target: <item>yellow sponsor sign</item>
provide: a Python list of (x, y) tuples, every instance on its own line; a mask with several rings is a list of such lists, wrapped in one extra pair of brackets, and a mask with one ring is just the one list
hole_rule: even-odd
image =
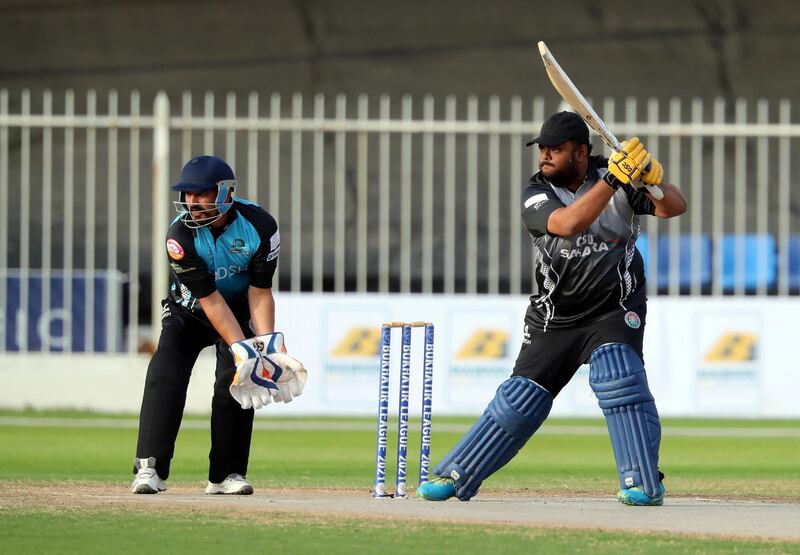
[(758, 338), (756, 334), (745, 332), (726, 332), (713, 344), (711, 348), (706, 354), (704, 358), (704, 362), (747, 362), (755, 360), (755, 350), (757, 346)]
[(507, 331), (500, 329), (479, 329), (474, 332), (463, 346), (456, 353), (455, 358), (460, 360), (467, 359), (496, 359), (505, 358), (507, 351), (507, 346), (509, 335)]
[(331, 356), (336, 357), (373, 357), (378, 355), (380, 339), (380, 328), (372, 327), (355, 327), (350, 329), (331, 352)]

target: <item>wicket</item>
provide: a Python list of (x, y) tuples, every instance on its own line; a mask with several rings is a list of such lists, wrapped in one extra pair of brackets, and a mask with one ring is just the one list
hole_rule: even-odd
[(381, 336), (377, 440), (374, 498), (393, 497), (386, 491), (386, 460), (388, 437), (388, 424), (391, 345), (391, 332), (393, 328), (402, 328), (398, 426), (397, 470), (395, 498), (406, 498), (406, 480), (411, 359), (411, 336), (412, 328), (424, 328), (424, 353), (420, 453), (419, 480), (420, 484), (428, 481), (430, 460), (434, 339), (434, 325), (429, 322), (389, 322), (382, 325)]

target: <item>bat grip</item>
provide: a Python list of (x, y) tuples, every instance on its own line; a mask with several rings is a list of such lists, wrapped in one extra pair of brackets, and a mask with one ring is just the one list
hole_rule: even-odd
[[(663, 190), (658, 186), (649, 185), (645, 185), (645, 187), (648, 192), (654, 199), (659, 200), (663, 199), (664, 195)], [(648, 163), (649, 164), (645, 167), (645, 171), (649, 170), (652, 164)]]
[(663, 199), (664, 195), (663, 190), (658, 186), (649, 185), (645, 185), (648, 192), (654, 199), (659, 200)]

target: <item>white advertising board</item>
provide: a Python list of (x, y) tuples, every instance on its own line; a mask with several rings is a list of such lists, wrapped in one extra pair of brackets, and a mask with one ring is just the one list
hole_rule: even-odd
[[(432, 321), (435, 326), (435, 342), (433, 412), (437, 414), (480, 414), (499, 384), (510, 375), (523, 338), (527, 297), (442, 295), (314, 295), (277, 293), (277, 329), (285, 333), (288, 352), (305, 363), (310, 375), (304, 395), (289, 405), (271, 405), (259, 415), (371, 415), (377, 412), (380, 327), (384, 321)], [(800, 310), (799, 298), (684, 298), (653, 298), (648, 304), (644, 349), (648, 379), (661, 415), (671, 416), (800, 417), (796, 393), (800, 388), (800, 363), (797, 355), (796, 320)], [(123, 355), (72, 355), (7, 353), (0, 356), (0, 408), (77, 408), (137, 412), (148, 359)], [(582, 366), (555, 401), (552, 415), (601, 417), (588, 383), (588, 366)], [(194, 370), (187, 403), (188, 411), (205, 412), (209, 410), (214, 363), (213, 357), (201, 356)], [(414, 330), (412, 343), (411, 414), (419, 414), (421, 405), (423, 340), (422, 328)], [(390, 411), (396, 412), (399, 374), (400, 330), (393, 331)]]
[[(510, 375), (522, 340), (527, 297), (492, 296), (383, 296), (379, 295), (325, 296), (282, 295), (278, 302), (278, 326), (287, 333), (290, 351), (302, 359), (311, 372), (304, 411), (331, 414), (372, 414), (376, 411), (379, 335), (381, 322), (397, 320), (427, 320), (435, 323), (434, 414), (478, 414), (484, 409), (499, 384)], [(800, 390), (800, 364), (793, 350), (795, 320), (800, 311), (800, 298), (657, 298), (649, 300), (644, 349), (648, 378), (660, 412), (667, 416), (800, 417), (800, 404), (794, 400), (793, 392)], [(588, 382), (588, 365), (583, 365), (554, 402), (553, 414), (564, 416), (601, 416)], [(422, 363), (422, 331), (416, 331), (412, 348), (412, 413), (419, 413)], [(392, 399), (397, 399), (399, 331), (394, 332), (392, 355)], [(299, 407), (282, 407), (277, 410), (299, 410)]]

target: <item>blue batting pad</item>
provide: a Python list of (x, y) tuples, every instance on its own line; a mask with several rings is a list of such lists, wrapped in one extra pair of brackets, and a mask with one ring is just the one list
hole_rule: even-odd
[(456, 481), (456, 497), (465, 501), (473, 497), (484, 480), (511, 460), (546, 419), (552, 406), (553, 398), (550, 393), (532, 380), (516, 375), (502, 383), (484, 413), (472, 428), (439, 464), (434, 470), (435, 475), (451, 477)]
[(661, 431), (659, 417), (648, 385), (643, 363), (635, 351), (627, 345), (614, 343), (604, 345), (595, 350), (591, 355), (589, 381), (605, 416), (618, 469), (621, 488), (640, 487), (648, 496), (655, 497), (661, 494), (658, 467), (658, 459)]

